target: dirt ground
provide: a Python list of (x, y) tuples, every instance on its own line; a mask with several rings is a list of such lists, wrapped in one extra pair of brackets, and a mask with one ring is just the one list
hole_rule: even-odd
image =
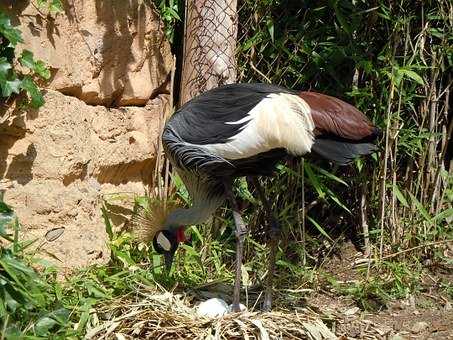
[[(422, 308), (416, 300), (424, 301), (423, 296), (412, 299), (393, 302), (385, 309), (378, 312), (365, 312), (359, 309), (355, 302), (348, 298), (344, 298), (326, 293), (318, 293), (308, 298), (308, 305), (328, 315), (332, 315), (335, 319), (333, 326), (335, 334), (344, 339), (391, 339), (395, 340), (412, 339), (453, 339), (453, 311), (448, 303), (442, 307), (440, 304), (429, 308)], [(415, 300), (415, 308), (413, 303)]]
[[(344, 339), (391, 339), (395, 340), (412, 339), (453, 339), (453, 312), (452, 303), (436, 287), (436, 282), (441, 278), (453, 282), (453, 271), (440, 273), (431, 273), (426, 280), (422, 280), (422, 292), (418, 293), (403, 300), (393, 301), (380, 308), (375, 312), (365, 312), (361, 310), (353, 299), (322, 290), (313, 293), (307, 297), (307, 305), (325, 314), (335, 316), (334, 330), (336, 335)], [(353, 268), (354, 264), (354, 259), (360, 256), (351, 243), (346, 243), (341, 249), (340, 254), (329, 260), (324, 269), (334, 276), (339, 280), (347, 281), (356, 279)]]
[[(385, 303), (376, 302), (373, 312), (363, 310), (352, 297), (335, 293), (328, 284), (319, 283), (315, 285), (314, 289), (302, 289), (294, 291), (293, 301), (288, 301), (288, 291), (276, 291), (274, 296), (277, 300), (275, 305), (276, 309), (287, 313), (306, 312), (307, 308), (324, 317), (323, 322), (341, 339), (385, 339), (398, 340), (421, 339), (453, 339), (453, 308), (444, 291), (439, 289), (439, 282), (453, 282), (453, 271), (446, 269), (437, 273), (432, 272), (422, 279), (420, 292), (400, 300), (395, 300)], [(359, 279), (355, 266), (358, 261), (365, 257), (349, 242), (343, 244), (334, 256), (329, 256), (322, 267), (323, 271), (334, 277), (337, 282), (350, 282)], [(221, 297), (227, 301), (231, 297), (232, 287), (215, 284), (209, 284), (197, 292), (195, 300), (203, 300), (214, 297)], [(262, 287), (250, 290), (246, 296), (249, 307), (253, 305), (262, 291)]]

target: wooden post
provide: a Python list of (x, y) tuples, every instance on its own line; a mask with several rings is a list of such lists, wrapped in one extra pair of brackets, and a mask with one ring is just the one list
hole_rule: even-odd
[(186, 7), (183, 60), (180, 97), (180, 106), (195, 96), (208, 90), (225, 84), (234, 83), (236, 79), (236, 64), (235, 59), (237, 32), (237, 0), (186, 0)]

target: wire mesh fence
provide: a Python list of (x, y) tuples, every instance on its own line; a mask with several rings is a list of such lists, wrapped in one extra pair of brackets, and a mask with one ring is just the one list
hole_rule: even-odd
[(236, 82), (236, 60), (235, 56), (237, 29), (237, 0), (186, 0), (186, 12), (184, 50), (181, 89), (181, 105), (198, 94), (217, 86)]
[[(303, 81), (303, 72), (296, 66), (302, 62), (297, 60), (297, 55), (300, 48), (296, 32), (291, 32), (291, 27), (295, 18), (301, 17), (304, 10), (300, 4), (293, 6), (291, 2), (287, 2), (289, 6), (281, 6), (276, 0), (264, 1), (242, 0), (239, 4), (238, 15), (239, 19), (237, 56), (238, 60), (238, 79), (243, 82), (255, 81), (282, 85), (290, 88), (295, 86)], [(276, 26), (285, 33), (276, 35)]]
[[(339, 29), (334, 10), (326, 1), (315, 2), (303, 1), (277, 0), (256, 1), (250, 0), (240, 0), (238, 4), (238, 47), (237, 51), (238, 67), (238, 79), (243, 82), (255, 81), (272, 83), (295, 89), (320, 89), (324, 92), (344, 98), (344, 94), (350, 90), (355, 70), (355, 56), (357, 47), (365, 46), (365, 41), (351, 43), (351, 32)], [(357, 20), (358, 15), (349, 13), (353, 22)], [(367, 8), (361, 1), (360, 6)], [(337, 12), (345, 9), (339, 8)]]

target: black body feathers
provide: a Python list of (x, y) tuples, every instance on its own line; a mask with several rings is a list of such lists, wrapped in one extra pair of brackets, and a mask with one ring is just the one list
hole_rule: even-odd
[[(169, 120), (164, 129), (162, 137), (164, 147), (173, 164), (183, 170), (195, 171), (213, 177), (234, 177), (252, 175), (270, 175), (278, 162), (282, 160), (287, 154), (286, 149), (276, 148), (244, 158), (234, 159), (225, 159), (209, 151), (208, 145), (229, 142), (244, 129), (252, 118), (248, 113), (269, 95), (283, 93), (297, 95), (304, 99), (310, 107), (315, 125), (314, 134), (315, 140), (311, 150), (323, 157), (342, 165), (350, 163), (357, 156), (369, 154), (376, 150), (376, 146), (371, 143), (377, 136), (378, 131), (361, 112), (350, 105), (336, 98), (326, 96), (321, 94), (304, 92), (298, 93), (278, 86), (262, 84), (234, 84), (224, 86), (208, 91), (193, 99), (181, 107)], [(353, 136), (355, 126), (361, 127)], [(345, 107), (345, 113), (341, 112), (341, 107)], [(343, 123), (345, 130), (341, 131)], [(350, 140), (349, 135), (355, 137)]]

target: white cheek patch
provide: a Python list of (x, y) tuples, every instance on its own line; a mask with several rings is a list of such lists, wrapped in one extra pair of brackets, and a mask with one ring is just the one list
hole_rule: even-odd
[(160, 247), (166, 251), (170, 251), (171, 249), (171, 244), (169, 240), (165, 237), (163, 233), (159, 233), (157, 237), (157, 242), (160, 246)]

